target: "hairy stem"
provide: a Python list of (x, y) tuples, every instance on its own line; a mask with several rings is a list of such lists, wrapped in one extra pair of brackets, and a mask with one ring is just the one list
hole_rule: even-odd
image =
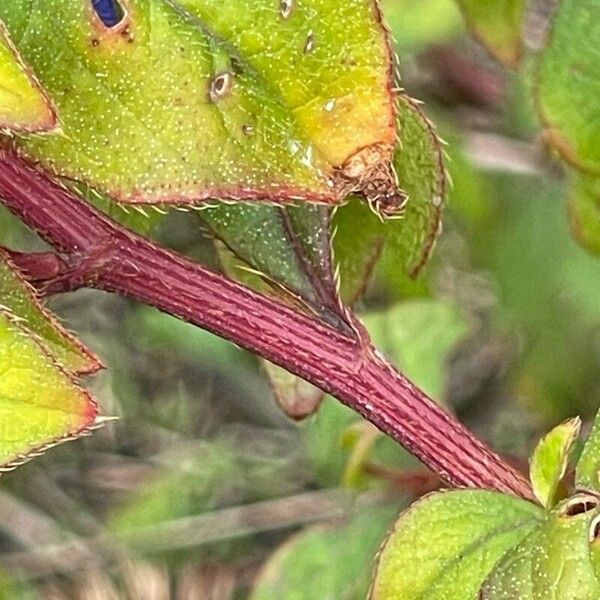
[(524, 478), (390, 365), (367, 340), (349, 337), (315, 318), (296, 311), (120, 227), (49, 177), (10, 151), (0, 149), (0, 196), (6, 206), (66, 257), (71, 270), (46, 283), (46, 289), (60, 291), (85, 286), (117, 293), (144, 302), (228, 339), (293, 372), (333, 395), (401, 444), (448, 483), (458, 487), (475, 487), (500, 491), (532, 499), (531, 489)]

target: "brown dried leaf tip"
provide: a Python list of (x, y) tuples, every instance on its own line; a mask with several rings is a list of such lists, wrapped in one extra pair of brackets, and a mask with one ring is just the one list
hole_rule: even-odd
[(409, 197), (400, 189), (397, 175), (392, 162), (395, 149), (394, 145), (382, 143), (365, 147), (358, 151), (347, 159), (337, 173), (337, 181), (346, 193), (357, 192), (362, 193), (377, 213), (387, 217), (392, 217), (400, 215)]

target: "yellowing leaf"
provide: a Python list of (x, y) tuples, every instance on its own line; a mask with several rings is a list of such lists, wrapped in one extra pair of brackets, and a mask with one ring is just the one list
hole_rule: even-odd
[(128, 0), (126, 17), (118, 27), (106, 28), (84, 0), (47, 0), (42, 3), (5, 2), (0, 5), (0, 13), (25, 59), (29, 62), (58, 107), (64, 135), (22, 139), (18, 144), (22, 152), (63, 176), (79, 180), (123, 202), (192, 202), (210, 198), (270, 200), (280, 203), (302, 200), (338, 204), (351, 190), (362, 190), (383, 207), (397, 207), (401, 199), (390, 163), (396, 142), (392, 88), (392, 62), (386, 33), (374, 0), (313, 0), (277, 2), (262, 0), (205, 2), (154, 0)]
[(280, 3), (269, 0), (179, 0), (179, 3), (237, 48), (248, 50), (248, 61), (274, 85), (296, 117), (302, 129), (307, 132), (317, 148), (330, 163), (340, 166), (357, 150), (377, 144), (396, 144), (396, 124), (391, 95), (391, 53), (388, 41), (381, 31), (381, 16), (375, 0), (286, 0)]
[(397, 266), (399, 274), (403, 270), (412, 277), (418, 275), (430, 256), (441, 229), (442, 213), (447, 191), (447, 182), (444, 158), (441, 143), (432, 124), (421, 110), (417, 102), (405, 96), (398, 96), (398, 127), (399, 145), (394, 156), (394, 163), (401, 187), (406, 193), (408, 198), (402, 218), (383, 221), (363, 203), (351, 202), (336, 211), (335, 220), (334, 254), (340, 270), (342, 297), (351, 302), (361, 295), (368, 279), (382, 252), (387, 251)]
[(541, 504), (547, 508), (551, 508), (556, 502), (561, 482), (565, 474), (574, 444), (579, 434), (581, 423), (580, 418), (574, 418), (561, 424), (548, 433), (538, 444), (531, 459), (530, 470), (530, 477), (534, 493)]
[(49, 100), (27, 67), (22, 61), (9, 38), (4, 27), (0, 21), (0, 129), (7, 129), (15, 131), (36, 132), (52, 129), (56, 123), (56, 117)]
[(53, 445), (79, 436), (94, 424), (97, 414), (97, 407), (91, 397), (76, 385), (70, 377), (55, 364), (40, 345), (6, 311), (0, 309), (0, 464), (4, 469), (11, 468)]

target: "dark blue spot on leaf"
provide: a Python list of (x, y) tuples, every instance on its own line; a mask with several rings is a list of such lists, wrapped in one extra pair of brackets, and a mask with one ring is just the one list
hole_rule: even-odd
[(98, 16), (104, 25), (109, 28), (115, 27), (117, 25), (123, 20), (125, 13), (121, 5), (118, 0), (92, 0), (92, 5)]

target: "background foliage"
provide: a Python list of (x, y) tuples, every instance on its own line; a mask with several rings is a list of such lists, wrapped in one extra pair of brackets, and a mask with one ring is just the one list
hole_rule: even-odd
[[(108, 369), (89, 384), (105, 411), (121, 419), (74, 446), (65, 446), (2, 478), (0, 501), (0, 598), (111, 598), (314, 599), (365, 598), (375, 551), (401, 508), (438, 483), (396, 445), (378, 435), (350, 411), (326, 397), (319, 413), (297, 424), (282, 416), (257, 359), (228, 343), (154, 311), (101, 293), (84, 291), (51, 301), (51, 307), (101, 356)], [(471, 39), (457, 7), (449, 0), (384, 0), (383, 7), (396, 41), (405, 89), (424, 102), (446, 140), (453, 183), (442, 236), (432, 260), (416, 282), (405, 275), (394, 248), (386, 250), (358, 309), (378, 344), (421, 386), (501, 451), (522, 463), (541, 434), (565, 418), (581, 414), (585, 427), (600, 403), (600, 272), (597, 261), (571, 239), (564, 199), (582, 189), (593, 196), (593, 183), (575, 171), (565, 178), (562, 165), (541, 150), (530, 78), (499, 66)], [(193, 213), (172, 213), (152, 232), (160, 241), (219, 268), (219, 259)], [(0, 243), (28, 249), (38, 242), (8, 215), (1, 213)]]

